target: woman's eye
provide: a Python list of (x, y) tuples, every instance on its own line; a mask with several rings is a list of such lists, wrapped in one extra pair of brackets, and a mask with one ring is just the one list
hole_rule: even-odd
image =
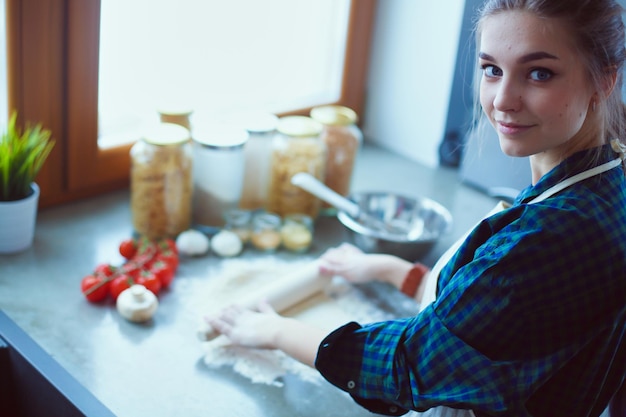
[(551, 70), (545, 69), (540, 69), (542, 68), (538, 69), (535, 69), (530, 72), (530, 78), (535, 81), (546, 81), (550, 79), (554, 74)]
[(502, 70), (499, 68), (493, 65), (483, 65), (482, 68), (484, 75), (488, 77), (498, 77), (502, 76)]

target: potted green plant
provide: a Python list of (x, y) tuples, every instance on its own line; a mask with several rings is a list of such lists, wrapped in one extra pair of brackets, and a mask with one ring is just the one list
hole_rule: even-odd
[(0, 253), (11, 253), (26, 249), (32, 245), (39, 195), (39, 187), (34, 181), (55, 143), (51, 139), (51, 132), (39, 124), (35, 126), (27, 125), (25, 129), (20, 129), (17, 125), (17, 114), (13, 112), (6, 127), (0, 134)]

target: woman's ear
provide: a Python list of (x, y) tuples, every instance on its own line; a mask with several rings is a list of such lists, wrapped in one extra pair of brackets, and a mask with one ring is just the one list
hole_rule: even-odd
[(617, 81), (617, 68), (611, 68), (603, 77), (601, 85), (602, 91), (604, 97), (609, 97), (612, 93), (616, 85)]

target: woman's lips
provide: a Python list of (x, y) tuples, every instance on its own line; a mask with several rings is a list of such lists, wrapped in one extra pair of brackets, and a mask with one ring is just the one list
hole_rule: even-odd
[(513, 135), (523, 133), (530, 129), (533, 125), (524, 125), (512, 123), (501, 122), (497, 122), (498, 130), (503, 134), (509, 135)]

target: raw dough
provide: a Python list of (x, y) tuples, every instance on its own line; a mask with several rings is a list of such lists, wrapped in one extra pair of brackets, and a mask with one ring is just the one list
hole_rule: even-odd
[[(224, 337), (219, 337), (209, 342), (204, 342), (205, 353), (204, 362), (211, 368), (218, 368), (224, 366), (232, 366), (234, 371), (248, 378), (253, 382), (282, 386), (281, 376), (291, 372), (308, 381), (321, 381), (321, 377), (316, 370), (303, 365), (279, 351), (253, 349), (234, 346)], [(370, 322), (391, 319), (391, 314), (383, 312), (366, 300), (364, 296), (343, 279), (335, 277), (324, 293), (320, 293), (281, 313), (284, 315), (297, 318), (328, 331), (332, 330), (350, 321)], [(206, 302), (200, 311), (202, 316), (214, 313), (236, 301), (240, 295), (250, 292), (292, 269), (311, 261), (285, 262), (270, 258), (255, 261), (238, 259), (224, 260), (219, 276), (213, 277), (206, 289), (206, 295), (199, 298)]]

